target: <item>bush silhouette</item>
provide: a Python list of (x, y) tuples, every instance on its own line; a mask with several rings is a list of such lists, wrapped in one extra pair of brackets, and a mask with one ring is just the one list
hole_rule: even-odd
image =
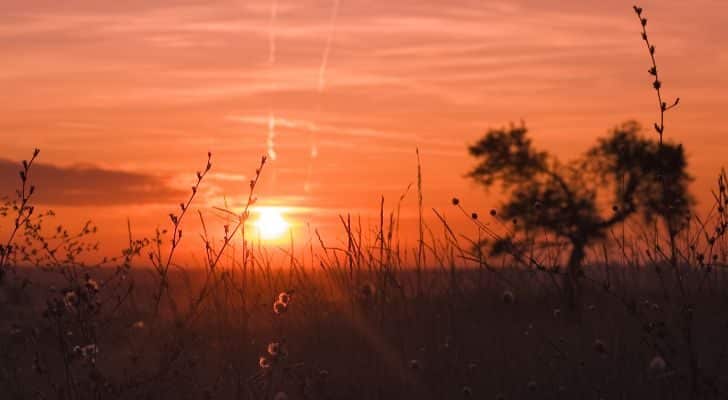
[[(601, 139), (580, 158), (564, 163), (549, 153), (534, 149), (525, 124), (490, 130), (476, 143), (469, 147), (469, 153), (480, 161), (468, 176), (486, 187), (499, 183), (509, 196), (501, 208), (500, 218), (517, 221), (513, 226), (514, 231), (547, 232), (569, 243), (571, 247), (562, 288), (568, 305), (573, 309), (579, 304), (579, 280), (587, 246), (603, 238), (608, 230), (633, 215), (642, 215), (648, 222), (659, 216), (671, 232), (680, 230), (680, 224), (693, 202), (688, 192), (688, 185), (691, 179), (687, 173), (685, 155), (681, 145), (661, 142), (641, 137), (641, 127), (635, 122), (626, 122), (613, 129), (607, 137)], [(518, 248), (513, 237), (506, 237), (492, 247), (493, 252), (516, 252)], [(612, 199), (610, 204), (603, 199)]]

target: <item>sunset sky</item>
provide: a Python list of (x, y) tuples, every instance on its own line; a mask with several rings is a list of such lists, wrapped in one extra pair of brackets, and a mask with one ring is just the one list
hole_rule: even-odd
[[(10, 195), (17, 178), (17, 163), (38, 147), (41, 152), (35, 177), (39, 204), (57, 210), (59, 219), (74, 226), (89, 218), (97, 222), (104, 238), (125, 233), (127, 216), (139, 234), (151, 234), (188, 194), (196, 170), (203, 168), (208, 150), (213, 153), (213, 170), (197, 203), (204, 212), (223, 205), (223, 196), (235, 207), (247, 196), (248, 183), (261, 155), (270, 154), (258, 194), (262, 205), (285, 207), (288, 219), (298, 226), (333, 227), (339, 213), (375, 217), (382, 194), (390, 210), (410, 183), (416, 182), (416, 147), (420, 147), (426, 208), (447, 209), (453, 195), (483, 212), (498, 204), (497, 192), (488, 193), (462, 177), (474, 164), (466, 148), (489, 128), (525, 120), (537, 145), (566, 158), (577, 156), (613, 126), (630, 118), (650, 127), (658, 112), (647, 69), (649, 62), (630, 1), (565, 1), (321, 0), (180, 1), (137, 0), (120, 2), (5, 0), (0, 3), (0, 139), (0, 190)], [(666, 138), (682, 142), (687, 150), (695, 195), (705, 203), (728, 150), (728, 45), (728, 1), (643, 1), (667, 98), (681, 97), (680, 107), (668, 114)], [(402, 217), (410, 220), (417, 215), (415, 188), (403, 202)]]

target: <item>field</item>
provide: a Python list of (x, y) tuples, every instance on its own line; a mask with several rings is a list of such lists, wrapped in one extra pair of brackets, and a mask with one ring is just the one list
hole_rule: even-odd
[[(566, 308), (560, 284), (561, 272), (520, 264), (510, 257), (496, 267), (484, 262), (480, 267), (455, 256), (467, 252), (454, 241), (429, 243), (427, 268), (406, 268), (398, 259), (398, 250), (388, 241), (360, 245), (352, 228), (349, 249), (331, 249), (321, 242), (320, 248), (298, 259), (281, 259), (253, 247), (239, 259), (208, 270), (173, 268), (164, 273), (157, 269), (132, 267), (136, 246), (113, 266), (88, 266), (71, 258), (52, 266), (10, 268), (2, 289), (1, 385), (8, 398), (252, 398), (299, 399), (482, 398), (722, 398), (725, 390), (726, 320), (720, 315), (726, 304), (726, 276), (720, 260), (704, 264), (696, 250), (683, 258), (696, 263), (672, 270), (668, 262), (639, 256), (592, 260), (586, 265), (583, 291), (578, 308)], [(81, 241), (66, 241), (70, 254)], [(695, 232), (696, 244), (702, 231)]]
[[(265, 175), (267, 158), (262, 157), (249, 183), (247, 202), (240, 209), (214, 208), (222, 224), (206, 221), (196, 204), (213, 168), (211, 152), (179, 206), (170, 206), (168, 225), (147, 236), (128, 233), (128, 245), (120, 254), (99, 259), (96, 229), (90, 222), (77, 232), (52, 224), (54, 213), (36, 205), (33, 178), (40, 151), (20, 163), (16, 192), (0, 205), (0, 399), (267, 399), (728, 399), (728, 175), (720, 170), (708, 204), (695, 207), (684, 149), (666, 133), (666, 113), (679, 105), (679, 98), (666, 101), (642, 8), (634, 7), (650, 62), (648, 72), (660, 115), (648, 137), (637, 122), (623, 122), (576, 159), (564, 162), (533, 145), (525, 124), (490, 130), (467, 150), (480, 163), (466, 176), (484, 187), (499, 185), (505, 198), (496, 210), (469, 209), (456, 197), (450, 205), (459, 222), (448, 220), (442, 210), (424, 207), (419, 149), (415, 192), (418, 199), (416, 241), (400, 238), (400, 201), (389, 211), (382, 200), (375, 226), (363, 226), (360, 218), (345, 210), (339, 214), (340, 234), (330, 242), (315, 229), (286, 248), (253, 238), (251, 231), (257, 203), (256, 188)], [(262, 222), (267, 234), (279, 236), (286, 226), (280, 214), (271, 213)], [(197, 267), (181, 260), (181, 249), (194, 239), (199, 243)], [(191, 233), (190, 221), (199, 219), (199, 231)]]

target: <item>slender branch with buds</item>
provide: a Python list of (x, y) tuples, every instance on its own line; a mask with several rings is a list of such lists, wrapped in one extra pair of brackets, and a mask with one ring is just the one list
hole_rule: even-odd
[(650, 42), (646, 28), (648, 20), (642, 15), (643, 8), (636, 6), (632, 7), (640, 21), (642, 31), (641, 32), (641, 36), (649, 52), (651, 63), (652, 64), (650, 69), (648, 69), (648, 73), (654, 77), (653, 86), (656, 92), (660, 113), (660, 117), (659, 122), (654, 122), (654, 128), (659, 135), (659, 139), (660, 145), (662, 145), (665, 126), (664, 125), (664, 120), (665, 112), (675, 107), (679, 104), (680, 98), (676, 98), (672, 104), (668, 105), (663, 99), (661, 90), (662, 88), (662, 83), (659, 78), (659, 74), (656, 63), (655, 54), (656, 47)]
[(30, 160), (22, 160), (22, 170), (18, 171), (21, 182), (21, 187), (16, 192), (16, 199), (12, 206), (15, 213), (14, 224), (9, 236), (5, 244), (0, 246), (0, 283), (14, 251), (14, 241), (17, 234), (30, 220), (34, 212), (34, 208), (30, 203), (31, 198), (35, 192), (35, 187), (29, 183), (29, 179), (31, 168), (33, 164), (40, 152), (36, 147)]

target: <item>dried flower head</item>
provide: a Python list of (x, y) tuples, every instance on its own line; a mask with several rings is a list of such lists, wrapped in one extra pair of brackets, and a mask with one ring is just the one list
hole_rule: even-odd
[(275, 314), (279, 315), (285, 313), (287, 310), (288, 305), (285, 303), (279, 300), (278, 300), (274, 302), (273, 306), (273, 310)]
[(266, 369), (271, 367), (272, 366), (272, 362), (267, 357), (263, 356), (261, 356), (260, 358), (259, 356), (259, 360), (258, 364), (260, 368)]
[(291, 295), (287, 292), (282, 292), (278, 295), (277, 300), (287, 305), (290, 303), (291, 299)]
[(281, 344), (277, 342), (273, 342), (268, 344), (267, 349), (268, 354), (273, 357), (277, 357), (280, 354)]
[(276, 400), (288, 400), (289, 398), (289, 396), (284, 392), (277, 392), (274, 397), (273, 399)]
[(70, 310), (74, 310), (77, 305), (79, 300), (78, 296), (76, 292), (72, 290), (65, 292), (63, 300), (63, 302), (66, 308)]
[(657, 356), (653, 357), (649, 364), (649, 371), (653, 373), (658, 373), (663, 371), (667, 368), (667, 364), (663, 357), (659, 356), (661, 355), (655, 355)]
[(94, 292), (98, 292), (100, 287), (97, 281), (87, 276), (86, 279), (85, 285), (88, 290)]

